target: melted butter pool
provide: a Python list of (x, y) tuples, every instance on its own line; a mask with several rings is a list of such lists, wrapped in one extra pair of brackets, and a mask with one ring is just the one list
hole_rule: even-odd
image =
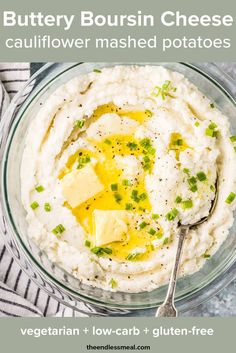
[[(122, 261), (126, 259), (128, 255), (137, 248), (141, 248), (144, 252), (137, 256), (136, 260), (148, 258), (153, 252), (154, 248), (151, 242), (155, 239), (156, 234), (161, 235), (161, 231), (157, 220), (152, 220), (152, 209), (146, 189), (145, 184), (145, 180), (146, 174), (151, 172), (155, 155), (155, 153), (149, 156), (142, 146), (141, 141), (136, 139), (133, 135), (113, 135), (98, 141), (91, 139), (86, 139), (94, 148), (90, 150), (81, 149), (69, 157), (64, 169), (60, 173), (59, 177), (60, 179), (74, 168), (79, 159), (86, 158), (89, 162), (94, 161), (94, 169), (97, 175), (104, 186), (104, 190), (77, 207), (71, 208), (67, 203), (65, 204), (71, 211), (78, 221), (82, 226), (87, 234), (87, 237), (93, 245), (95, 241), (94, 235), (93, 210), (126, 210), (130, 213), (128, 228), (128, 233), (125, 241), (119, 242), (113, 242), (104, 246), (112, 248), (112, 254), (108, 256)], [(97, 108), (91, 118), (93, 121), (106, 113), (116, 113), (120, 116), (125, 116), (142, 124), (150, 117), (150, 112), (142, 111), (124, 111), (112, 104), (108, 104)], [(117, 161), (117, 157), (126, 158), (135, 158), (140, 166), (135, 176), (130, 179), (125, 176), (125, 167), (122, 167)], [(156, 231), (155, 235), (149, 233), (151, 228)], [(144, 222), (147, 225), (143, 228), (139, 225)], [(145, 168), (147, 157), (149, 168)]]

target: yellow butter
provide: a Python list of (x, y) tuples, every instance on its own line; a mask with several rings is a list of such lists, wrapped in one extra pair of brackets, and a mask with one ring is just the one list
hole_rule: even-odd
[(113, 242), (121, 241), (125, 240), (128, 229), (128, 212), (121, 210), (94, 210), (93, 215), (94, 224), (95, 230), (95, 242), (96, 246), (101, 246)]
[(100, 181), (91, 165), (84, 166), (84, 168), (72, 171), (63, 178), (61, 182), (62, 184), (62, 191), (63, 195), (71, 207), (74, 208), (78, 206), (92, 197), (103, 190), (104, 188), (103, 184)]

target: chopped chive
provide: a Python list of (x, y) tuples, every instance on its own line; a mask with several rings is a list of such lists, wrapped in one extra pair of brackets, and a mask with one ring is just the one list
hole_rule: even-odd
[(133, 207), (132, 203), (126, 203), (125, 208), (127, 210), (132, 210), (133, 208)]
[(179, 196), (177, 196), (175, 200), (175, 202), (179, 204), (180, 202), (181, 204), (182, 198)]
[(185, 174), (189, 175), (190, 174), (190, 170), (188, 168), (184, 168), (183, 171)]
[(197, 184), (196, 186), (197, 180), (194, 176), (188, 179), (189, 188), (192, 192), (196, 192), (198, 189)]
[(186, 200), (182, 201), (182, 205), (183, 209), (188, 209), (193, 207), (193, 203), (192, 200), (188, 199), (190, 200)]
[(214, 130), (218, 127), (214, 122), (211, 122), (208, 127), (209, 129)]
[(203, 172), (198, 172), (197, 175), (198, 180), (201, 181), (205, 181), (207, 178), (205, 173)]
[(166, 214), (166, 216), (165, 216), (168, 221), (171, 221), (175, 219), (179, 212), (176, 208), (173, 208), (171, 211)]
[(217, 137), (217, 131), (211, 130), (213, 129), (206, 128), (205, 132), (207, 136), (212, 137)]
[(171, 82), (170, 80), (166, 80), (162, 85), (161, 87), (157, 86), (155, 86), (151, 94), (152, 95), (156, 97), (158, 97), (160, 94), (162, 98), (164, 101), (167, 95), (168, 95), (170, 90), (173, 90), (171, 91), (176, 92), (177, 88), (175, 87), (171, 87)]
[(189, 186), (190, 185), (195, 185), (197, 183), (197, 179), (193, 176), (192, 177), (188, 179)]
[(106, 253), (107, 254), (112, 254), (112, 249), (108, 248), (102, 248), (102, 251)]
[(93, 72), (97, 73), (101, 73), (102, 71), (98, 69), (93, 69)]
[(203, 257), (206, 258), (206, 259), (211, 257), (211, 255), (206, 253), (204, 253)]
[(128, 144), (127, 142), (127, 147), (131, 150), (136, 150), (138, 145), (137, 144), (133, 142), (129, 142)]
[(235, 145), (234, 150), (236, 153), (236, 147)]
[(145, 138), (140, 141), (140, 145), (145, 149), (147, 149), (151, 147), (152, 147), (151, 140), (149, 138)]
[(108, 248), (98, 247), (93, 247), (91, 250), (91, 252), (99, 256), (103, 255), (104, 254), (112, 254), (112, 249)]
[(151, 94), (152, 95), (156, 97), (160, 95), (159, 94), (161, 93), (161, 87), (157, 86), (155, 86)]
[(38, 193), (39, 191), (39, 193), (44, 191), (44, 187), (41, 185), (37, 186), (36, 185), (35, 189)]
[(205, 133), (207, 136), (212, 137), (217, 137), (218, 133), (217, 129), (216, 131), (217, 125), (213, 122), (211, 122), (208, 126), (208, 128), (206, 128)]
[(147, 194), (146, 193), (142, 193), (142, 195), (141, 193), (139, 197), (141, 201), (145, 201), (143, 200), (147, 199)]
[(162, 232), (158, 232), (156, 235), (157, 238), (160, 239), (163, 237), (163, 233)]
[(77, 169), (81, 169), (82, 168), (86, 165), (85, 164), (89, 163), (91, 160), (90, 156), (79, 156), (78, 161)]
[(215, 186), (214, 185), (210, 185), (210, 190), (214, 192), (215, 192)]
[(91, 161), (89, 160), (91, 160), (89, 156), (85, 155), (87, 156), (81, 156), (83, 157), (80, 156), (78, 160), (82, 163), (87, 163)]
[(163, 245), (167, 245), (169, 241), (169, 239), (170, 238), (166, 237), (163, 242)]
[(154, 235), (156, 234), (156, 230), (154, 228), (150, 228), (148, 232), (149, 234), (153, 236)]
[(92, 253), (97, 254), (95, 255), (101, 254), (102, 251), (100, 250), (103, 248), (99, 247), (93, 247), (91, 250)]
[(34, 210), (39, 207), (39, 203), (37, 201), (33, 201), (35, 202), (31, 203), (30, 207)]
[(236, 135), (232, 135), (230, 138), (231, 142), (236, 142)]
[(118, 184), (111, 184), (111, 186), (110, 186), (112, 191), (117, 191), (118, 189)]
[(199, 122), (195, 122), (194, 126), (195, 125), (197, 128), (198, 126), (199, 128), (200, 124)]
[(131, 184), (131, 183), (128, 179), (124, 179), (123, 181), (122, 179), (122, 185), (126, 186), (130, 186)]
[(159, 218), (160, 217), (159, 214), (152, 214), (152, 219), (155, 220)]
[(176, 143), (178, 146), (182, 146), (183, 144), (183, 140), (182, 139), (178, 139), (176, 142)]
[(196, 184), (197, 182), (197, 180), (194, 176), (190, 178), (189, 181), (191, 184)]
[(64, 226), (61, 224), (59, 224), (59, 225), (55, 227), (52, 231), (55, 235), (57, 235), (62, 234), (65, 230)]
[(106, 248), (102, 248), (102, 251), (107, 254), (112, 254), (112, 249), (105, 247)]
[(150, 110), (145, 110), (145, 114), (149, 117), (152, 117), (153, 116), (153, 112)]
[(50, 212), (51, 210), (51, 205), (49, 203), (45, 203), (44, 205), (44, 209), (46, 212)]
[(210, 103), (210, 107), (213, 108), (215, 107), (214, 103)]
[(112, 289), (116, 288), (118, 284), (117, 285), (117, 281), (115, 281), (112, 277), (110, 281), (109, 280), (109, 285), (110, 285)]
[[(165, 99), (165, 96), (164, 91), (168, 91), (167, 90), (170, 84), (170, 81), (168, 80), (166, 80), (161, 87), (157, 86), (155, 86), (154, 91), (155, 89), (156, 93), (154, 92), (152, 93), (156, 96), (159, 96), (157, 95), (161, 94), (163, 99)], [(167, 95), (167, 92), (166, 93)]]
[(151, 143), (151, 140), (149, 138), (145, 138), (141, 140), (140, 143), (140, 144), (144, 149), (145, 150), (144, 153), (147, 153), (151, 155), (154, 155), (156, 151), (155, 148), (154, 149)]
[(85, 159), (85, 163), (87, 163), (91, 161), (91, 158), (88, 156), (86, 156)]
[(85, 240), (85, 243), (84, 243), (86, 247), (90, 248), (91, 244), (92, 243), (88, 240)]
[(170, 80), (166, 80), (162, 86), (163, 89), (166, 89), (170, 86), (171, 82)]
[(120, 203), (122, 199), (122, 196), (118, 193), (116, 193), (114, 194), (115, 200), (117, 203)]
[(148, 156), (144, 156), (143, 159), (144, 162), (146, 163), (150, 162), (150, 158)]
[(193, 185), (190, 187), (190, 191), (195, 192), (199, 189), (198, 188), (197, 185)]
[(153, 156), (154, 155), (156, 151), (154, 147), (151, 147), (147, 149), (147, 152), (151, 155)]
[(236, 196), (236, 194), (234, 192), (230, 192), (230, 193), (226, 199), (225, 201), (227, 204), (231, 204), (234, 200)]
[(132, 261), (136, 259), (138, 257), (139, 253), (135, 253), (131, 254), (132, 253), (128, 254), (129, 255), (125, 258), (129, 261)]
[(154, 245), (152, 244), (150, 244), (150, 247), (153, 252), (155, 249)]
[(144, 229), (148, 224), (148, 222), (147, 224), (144, 220), (139, 226), (140, 229)]
[(183, 139), (178, 139), (174, 141), (173, 144), (178, 146), (182, 146), (183, 144)]
[(143, 201), (146, 199), (147, 199), (147, 194), (145, 193), (141, 193), (143, 194), (138, 195), (138, 190), (134, 190), (136, 189), (132, 190), (131, 197), (131, 199), (138, 203), (138, 202)]
[(109, 139), (105, 139), (104, 142), (105, 143), (108, 145), (111, 145), (112, 143)]
[(138, 195), (138, 191), (136, 190), (132, 190), (131, 197), (131, 199), (138, 203), (140, 200), (139, 196)]
[(143, 165), (143, 169), (146, 171), (150, 171), (151, 167), (151, 164), (149, 163), (144, 163)]
[(75, 122), (75, 126), (78, 128), (82, 128), (84, 126), (85, 120), (83, 119), (81, 120), (76, 120)]

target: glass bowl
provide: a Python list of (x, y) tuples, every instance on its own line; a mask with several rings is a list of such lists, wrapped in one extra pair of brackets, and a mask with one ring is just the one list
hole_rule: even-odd
[[(231, 125), (231, 133), (236, 135), (236, 110), (235, 95), (236, 87), (232, 80), (213, 64), (161, 63), (50, 63), (42, 67), (27, 83), (23, 90), (15, 96), (1, 123), (1, 206), (2, 210), (1, 229), (6, 245), (25, 272), (42, 288), (59, 301), (80, 311), (94, 313), (94, 307), (99, 314), (125, 313), (129, 310), (142, 309), (155, 307), (162, 303), (166, 293), (166, 285), (150, 292), (135, 293), (111, 292), (85, 285), (48, 260), (47, 256), (28, 238), (27, 233), (26, 213), (21, 202), (20, 191), (20, 166), (26, 133), (30, 122), (34, 117), (40, 106), (40, 102), (44, 101), (49, 94), (62, 84), (75, 76), (89, 72), (96, 68), (119, 65), (142, 65), (146, 64), (163, 66), (183, 74), (203, 92), (207, 97), (211, 99), (224, 114), (229, 117)], [(192, 309), (214, 295), (231, 281), (236, 275), (236, 223), (235, 221), (229, 235), (223, 244), (213, 257), (209, 259), (201, 270), (190, 276), (178, 279), (176, 294), (176, 303), (180, 312)]]

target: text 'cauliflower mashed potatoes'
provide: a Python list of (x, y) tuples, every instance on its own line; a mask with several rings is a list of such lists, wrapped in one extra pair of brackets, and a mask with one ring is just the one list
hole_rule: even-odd
[(219, 195), (216, 208), (210, 219), (196, 229), (190, 231), (184, 246), (180, 276), (190, 274), (198, 270), (223, 242), (233, 221), (233, 210), (235, 206), (235, 179), (236, 171), (235, 136), (230, 136), (228, 120), (198, 89), (180, 74), (160, 67), (146, 66), (118, 66), (99, 70), (77, 77), (60, 87), (45, 101), (31, 125), (26, 139), (21, 171), (22, 199), (26, 211), (30, 237), (46, 252), (49, 258), (84, 283), (106, 289), (130, 292), (150, 291), (166, 283), (170, 275), (176, 250), (179, 221), (183, 224), (193, 223), (208, 215), (215, 195), (215, 186), (217, 174), (219, 179)]

